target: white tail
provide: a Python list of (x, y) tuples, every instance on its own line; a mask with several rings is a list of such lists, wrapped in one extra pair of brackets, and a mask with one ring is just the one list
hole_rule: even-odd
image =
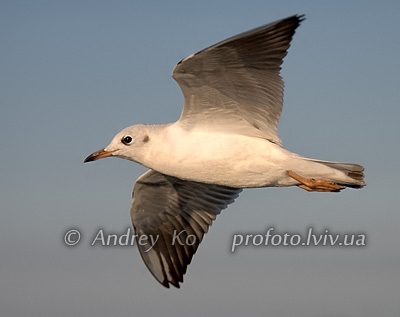
[(345, 174), (346, 177), (337, 177), (337, 179), (331, 179), (338, 184), (344, 186), (354, 188), (361, 188), (365, 186), (364, 177), (364, 167), (360, 165), (351, 163), (334, 162), (311, 159), (306, 158), (306, 160), (321, 164), (341, 172)]

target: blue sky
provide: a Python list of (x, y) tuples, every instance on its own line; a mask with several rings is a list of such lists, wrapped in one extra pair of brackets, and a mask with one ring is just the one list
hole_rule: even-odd
[[(1, 210), (0, 231), (0, 314), (6, 316), (94, 316), (125, 315), (202, 316), (206, 315), (305, 316), (398, 316), (400, 284), (398, 270), (400, 263), (398, 228), (400, 223), (399, 172), (399, 151), (400, 48), (398, 19), (400, 5), (398, 1), (329, 2), (313, 1), (206, 1), (0, 1), (0, 146), (1, 150), (0, 173)], [(172, 69), (180, 59), (231, 35), (297, 13), (307, 16), (297, 31), (284, 63), (285, 103), (279, 129), (285, 148), (303, 155), (326, 160), (355, 162), (365, 165), (367, 188), (360, 190), (347, 190), (339, 194), (308, 193), (297, 188), (245, 190), (239, 199), (219, 216), (202, 243), (190, 266), (181, 290), (163, 289), (148, 273), (135, 247), (91, 247), (89, 241), (100, 228), (113, 232), (124, 232), (130, 225), (129, 207), (132, 185), (145, 168), (127, 161), (112, 159), (84, 165), (83, 160), (88, 154), (107, 145), (116, 132), (131, 124), (173, 122), (179, 117), (182, 105), (181, 91), (171, 77)], [(244, 247), (234, 254), (228, 252), (235, 233), (263, 233), (272, 225), (280, 232), (305, 232), (310, 225), (320, 232), (327, 228), (334, 233), (366, 233), (368, 246), (361, 248), (318, 247), (300, 248)], [(65, 247), (62, 235), (70, 228), (80, 228), (83, 240), (77, 247)]]

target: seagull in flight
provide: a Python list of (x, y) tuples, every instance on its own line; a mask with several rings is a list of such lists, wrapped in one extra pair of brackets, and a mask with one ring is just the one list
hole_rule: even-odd
[(179, 288), (187, 269), (201, 241), (218, 214), (236, 199), (243, 188), (297, 186), (307, 191), (338, 192), (345, 188), (361, 188), (365, 185), (363, 167), (358, 164), (324, 161), (304, 157), (284, 149), (278, 135), (277, 126), (282, 111), (284, 86), (280, 73), (282, 63), (296, 29), (304, 19), (305, 16), (295, 15), (234, 36), (202, 50), (180, 61), (173, 70), (173, 77), (181, 88), (184, 99), (183, 111), (177, 122), (158, 125), (134, 125), (124, 129), (116, 135), (108, 146), (88, 156), (85, 163), (113, 156), (139, 163), (150, 169), (137, 179), (132, 194), (131, 218), (137, 236), (158, 236), (157, 242), (153, 245), (143, 243), (138, 245), (141, 256), (152, 275), (165, 287), (172, 285)]

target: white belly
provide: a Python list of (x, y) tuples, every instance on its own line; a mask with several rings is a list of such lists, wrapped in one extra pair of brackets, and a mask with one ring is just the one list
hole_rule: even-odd
[(142, 164), (162, 173), (183, 179), (206, 183), (210, 183), (234, 187), (251, 187), (280, 186), (282, 178), (286, 178), (285, 163), (292, 154), (279, 146), (264, 139), (232, 134), (227, 134), (203, 131), (186, 131), (175, 125), (171, 125), (161, 139), (157, 139), (157, 143), (152, 144), (151, 149)]

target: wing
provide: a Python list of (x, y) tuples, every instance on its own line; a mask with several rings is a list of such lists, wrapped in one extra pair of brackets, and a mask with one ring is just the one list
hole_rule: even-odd
[(225, 40), (188, 57), (177, 64), (173, 72), (173, 77), (179, 85), (184, 95), (184, 108), (180, 118), (179, 123), (190, 130), (199, 127), (213, 129), (239, 134), (265, 138), (277, 144), (281, 144), (277, 131), (277, 126), (282, 109), (283, 99), (283, 81), (280, 75), (281, 65), (289, 47), (296, 28), (304, 18), (300, 15), (291, 17), (259, 27)]
[(167, 287), (171, 284), (176, 287), (180, 287), (179, 282), (183, 282), (183, 276), (204, 235), (213, 221), (219, 213), (237, 198), (242, 189), (185, 181), (159, 173), (150, 169), (139, 177), (134, 186), (131, 213), (132, 222), (135, 229), (135, 234), (149, 239), (143, 239), (137, 243), (141, 256), (150, 272), (163, 286)]

